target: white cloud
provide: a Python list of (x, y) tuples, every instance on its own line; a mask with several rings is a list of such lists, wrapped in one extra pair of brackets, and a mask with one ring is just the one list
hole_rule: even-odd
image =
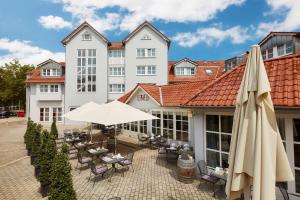
[[(215, 18), (218, 13), (233, 5), (240, 5), (246, 0), (188, 0), (184, 1), (180, 0), (106, 0), (98, 1), (100, 0), (51, 0), (51, 2), (63, 4), (64, 11), (71, 13), (74, 19), (80, 22), (86, 20), (95, 22), (95, 24), (99, 23), (98, 27), (102, 30), (113, 30), (119, 27), (123, 31), (129, 31), (137, 27), (142, 21), (146, 20), (150, 21), (157, 20), (161, 20), (165, 22), (203, 22)], [(123, 11), (122, 14), (116, 13), (112, 13), (115, 15), (106, 15), (106, 13), (100, 17), (96, 14), (99, 12), (102, 13), (104, 8), (110, 8), (115, 6), (118, 7)]]
[(62, 18), (58, 16), (48, 15), (50, 16), (43, 16), (39, 17), (38, 21), (44, 28), (49, 29), (54, 29), (56, 30), (66, 28), (71, 28), (72, 26), (72, 24), (70, 22), (66, 21)]
[(268, 5), (271, 7), (271, 14), (279, 17), (283, 15), (283, 19), (270, 22), (263, 22), (258, 25), (257, 32), (256, 32), (258, 36), (264, 36), (271, 31), (292, 31), (296, 30), (300, 28), (300, 1), (298, 0), (266, 0)]
[(14, 59), (18, 59), (21, 63), (26, 64), (33, 64), (35, 65), (40, 63), (50, 58), (51, 59), (58, 61), (64, 61), (65, 59), (64, 52), (52, 52), (48, 50), (32, 45), (30, 41), (15, 40), (11, 40), (7, 38), (0, 38), (0, 50), (2, 50), (7, 53), (3, 55), (0, 55), (0, 65), (2, 65), (11, 61)]
[(223, 29), (215, 27), (212, 27), (199, 29), (195, 32), (191, 32), (177, 33), (172, 39), (176, 42), (181, 46), (186, 47), (192, 47), (200, 43), (204, 43), (209, 46), (214, 45), (218, 45), (222, 42), (226, 40), (230, 40), (232, 43), (236, 44), (240, 44), (244, 42), (249, 39), (250, 39), (250, 35), (248, 34), (248, 30), (247, 28), (243, 28), (239, 26), (234, 26), (234, 27), (227, 29)]

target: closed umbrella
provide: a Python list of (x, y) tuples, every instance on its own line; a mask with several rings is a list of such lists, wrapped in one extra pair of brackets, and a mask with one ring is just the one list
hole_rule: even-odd
[(257, 44), (251, 47), (240, 88), (236, 101), (236, 104), (230, 149), (229, 162), (229, 171), (226, 189), (227, 199), (234, 199), (238, 198), (244, 193), (245, 199), (249, 199), (251, 194), (253, 200), (271, 200), (275, 199), (275, 185), (276, 181), (288, 181), (293, 180), (293, 175), (287, 157), (278, 129), (273, 105), (270, 94), (270, 86), (261, 54), (260, 48)]

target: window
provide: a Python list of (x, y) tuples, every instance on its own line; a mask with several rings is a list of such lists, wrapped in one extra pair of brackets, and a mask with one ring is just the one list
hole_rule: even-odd
[(40, 92), (43, 93), (47, 93), (48, 91), (48, 85), (40, 85)]
[(116, 50), (109, 50), (109, 57), (112, 58), (118, 58), (125, 57), (125, 51), (123, 50), (118, 50), (120, 49)]
[(267, 57), (267, 51), (266, 50), (262, 52), (262, 57), (264, 61)]
[(152, 65), (148, 66), (137, 66), (137, 70), (136, 74), (139, 75), (156, 75), (156, 66)]
[(285, 54), (284, 49), (284, 45), (279, 45), (281, 46), (277, 46), (277, 50), (278, 56), (281, 56)]
[(131, 122), (130, 130), (133, 132), (138, 132), (138, 122)]
[(91, 34), (87, 33), (85, 33), (82, 35), (82, 39), (85, 41), (91, 41), (92, 39), (92, 38)]
[(41, 122), (45, 121), (49, 121), (49, 107), (44, 107), (46, 108), (40, 108), (40, 120)]
[(87, 92), (85, 91), (91, 92), (95, 92), (96, 90), (96, 49), (78, 49), (77, 52), (77, 91), (80, 92)]
[(156, 119), (152, 120), (152, 134), (156, 135), (160, 135), (161, 133), (161, 112), (159, 111), (154, 111), (153, 110), (152, 115), (157, 117), (158, 118), (160, 119)]
[(187, 112), (177, 112), (175, 118), (176, 116), (176, 140), (187, 141), (188, 141), (188, 132), (189, 128), (188, 123), (188, 116)]
[(124, 76), (125, 74), (125, 68), (123, 67), (110, 67), (109, 70), (109, 75), (112, 76)]
[(58, 121), (58, 122), (62, 121), (62, 108), (60, 107), (56, 107), (52, 108), (53, 113), (52, 111), (52, 120), (54, 121)]
[(293, 42), (292, 41), (288, 41), (285, 46), (286, 48), (286, 54), (292, 54), (293, 52), (293, 48), (294, 50), (293, 46)]
[(42, 69), (42, 75), (45, 76), (50, 76), (51, 72), (51, 70), (49, 69)]
[(144, 133), (147, 134), (147, 120), (143, 120), (145, 121), (141, 121), (139, 122), (140, 128), (140, 133)]
[(58, 90), (59, 86), (57, 85), (50, 85), (50, 92), (54, 92), (52, 93), (57, 92), (58, 92)]
[(123, 125), (123, 129), (128, 130), (130, 129), (130, 124), (128, 123), (124, 123)]
[(195, 75), (195, 67), (176, 67), (175, 70), (175, 74), (179, 76), (181, 75), (188, 76)]
[(109, 87), (109, 92), (112, 93), (124, 93), (125, 91), (125, 85), (123, 84), (110, 84)]
[(272, 48), (267, 50), (268, 54), (268, 59), (273, 58), (273, 49)]
[(219, 115), (206, 115), (206, 157), (207, 165), (211, 167), (220, 167), (227, 168), (229, 164), (228, 163), (228, 158), (230, 145), (232, 128), (233, 120), (233, 116)]
[(206, 74), (208, 75), (212, 75), (213, 73), (212, 69), (205, 69)]
[(146, 34), (142, 37), (142, 40), (151, 40), (150, 36)]
[(148, 49), (144, 48), (138, 48), (137, 51), (137, 56), (138, 58), (151, 57), (155, 57), (156, 53), (155, 50), (156, 52), (155, 48), (146, 48)]
[(293, 133), (294, 157), (294, 161), (295, 179), (295, 189), (296, 193), (300, 193), (300, 119), (293, 119)]
[(173, 139), (173, 112), (163, 112), (163, 137), (167, 138), (168, 139)]
[(60, 70), (58, 69), (52, 69), (52, 75), (55, 76), (60, 76)]

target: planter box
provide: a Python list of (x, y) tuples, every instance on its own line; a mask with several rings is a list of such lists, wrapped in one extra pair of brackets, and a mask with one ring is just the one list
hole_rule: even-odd
[(40, 192), (41, 192), (43, 198), (47, 196), (48, 196), (48, 192), (50, 191), (50, 184), (41, 184)]

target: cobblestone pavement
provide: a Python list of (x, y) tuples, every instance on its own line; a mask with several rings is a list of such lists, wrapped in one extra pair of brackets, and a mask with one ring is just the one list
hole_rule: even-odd
[[(199, 182), (195, 180), (193, 184), (185, 184), (177, 181), (176, 176), (175, 165), (167, 164), (163, 158), (157, 158), (157, 151), (146, 148), (136, 150), (134, 157), (134, 173), (132, 169), (125, 172), (124, 178), (121, 173), (112, 174), (111, 182), (106, 179), (99, 178), (93, 187), (93, 179), (88, 180), (90, 169), (86, 168), (79, 173), (79, 169), (75, 169), (78, 160), (70, 160), (72, 167), (73, 180), (78, 199), (88, 200), (89, 199), (106, 199), (117, 196), (122, 199), (127, 199), (131, 200), (137, 199), (141, 200), (145, 199), (172, 200), (212, 199), (212, 188), (204, 183), (199, 191), (198, 186)], [(23, 137), (26, 127), (26, 121), (18, 121), (16, 122), (4, 123), (0, 124), (0, 192), (0, 200), (29, 200), (42, 199), (39, 191), (39, 183), (34, 177), (34, 168), (30, 164), (30, 158), (26, 156), (26, 152), (23, 142)], [(125, 152), (129, 150), (129, 147), (119, 147), (120, 152)]]

